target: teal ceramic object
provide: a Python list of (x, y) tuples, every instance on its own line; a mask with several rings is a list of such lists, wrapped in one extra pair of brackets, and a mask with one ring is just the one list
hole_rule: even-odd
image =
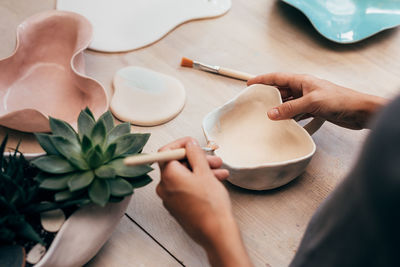
[(384, 30), (395, 27), (400, 25), (400, 0), (281, 0), (284, 2), (298, 9), (306, 15), (318, 32), (328, 39), (340, 43), (352, 43), (357, 42)]

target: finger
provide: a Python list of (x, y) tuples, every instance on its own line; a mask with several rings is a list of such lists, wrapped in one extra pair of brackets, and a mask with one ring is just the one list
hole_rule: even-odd
[(196, 140), (192, 139), (191, 141), (186, 143), (186, 155), (189, 163), (194, 173), (203, 173), (209, 170), (210, 170), (209, 164), (206, 158), (206, 154), (205, 153), (198, 144)]
[(165, 186), (175, 186), (180, 184), (186, 180), (192, 175), (191, 171), (179, 162), (175, 160), (174, 160), (165, 164), (164, 168), (161, 172), (161, 181), (164, 185)]
[(222, 165), (222, 159), (220, 157), (216, 156), (207, 155), (206, 157), (209, 165), (211, 169), (216, 169), (221, 167)]
[(310, 108), (310, 104), (308, 102), (308, 97), (305, 96), (300, 98), (285, 102), (282, 104), (268, 111), (268, 115), (270, 119), (275, 120), (289, 119), (299, 114), (304, 113), (308, 113)]
[(215, 175), (217, 179), (221, 181), (227, 179), (229, 175), (229, 171), (225, 169), (214, 169), (216, 170), (212, 170), (213, 174)]
[(162, 151), (176, 149), (180, 148), (184, 148), (186, 143), (192, 140), (192, 138), (190, 137), (184, 137), (179, 139), (178, 139), (162, 147), (158, 150), (159, 152)]
[(249, 80), (248, 85), (259, 83), (269, 85), (280, 87), (285, 87), (289, 88), (293, 92), (293, 96), (300, 97), (302, 94), (303, 84), (310, 82), (311, 79), (316, 79), (313, 77), (308, 75), (304, 75), (287, 73), (278, 72), (276, 73), (270, 73), (258, 76)]
[(161, 182), (157, 185), (156, 190), (156, 192), (158, 196), (162, 199), (164, 199), (165, 195), (165, 192), (163, 187), (161, 183)]

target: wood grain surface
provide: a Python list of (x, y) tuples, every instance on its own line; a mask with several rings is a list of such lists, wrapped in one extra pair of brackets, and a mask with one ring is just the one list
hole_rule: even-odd
[[(187, 92), (187, 102), (181, 114), (166, 124), (154, 127), (132, 127), (135, 132), (151, 132), (151, 137), (144, 152), (154, 152), (161, 146), (182, 136), (193, 136), (205, 145), (201, 125), (202, 119), (209, 112), (232, 98), (247, 85), (243, 82), (194, 70), (180, 67), (179, 63), (182, 56), (207, 63), (225, 66), (253, 74), (280, 71), (311, 74), (359, 91), (391, 98), (400, 92), (400, 29), (388, 30), (359, 43), (348, 45), (342, 45), (330, 42), (319, 35), (310, 23), (299, 11), (276, 0), (233, 0), (232, 8), (226, 15), (213, 19), (192, 21), (176, 28), (161, 40), (147, 47), (131, 52), (110, 54), (85, 51), (86, 67), (87, 74), (99, 80), (112, 96), (112, 77), (118, 69), (131, 65), (145, 67), (174, 76), (183, 82)], [(233, 203), (234, 213), (240, 227), (247, 248), (255, 266), (287, 266), (295, 253), (308, 221), (318, 206), (346, 175), (355, 163), (368, 130), (354, 131), (341, 128), (326, 122), (323, 127), (313, 135), (318, 150), (305, 173), (289, 184), (279, 189), (262, 192), (244, 190), (226, 183)], [(155, 192), (155, 188), (159, 179), (158, 168), (150, 174), (154, 180), (149, 186), (136, 191), (126, 213), (142, 228), (139, 228), (125, 217), (112, 238), (89, 266), (209, 266), (203, 250), (191, 240), (163, 207)], [(12, 52), (15, 44), (15, 28), (24, 18), (41, 10), (54, 9), (55, 3), (50, 0), (1, 0), (0, 5), (0, 57), (6, 57)], [(14, 146), (21, 138), (23, 152), (40, 151), (31, 134), (25, 134), (0, 127), (0, 137), (7, 133), (12, 136), (10, 146)]]

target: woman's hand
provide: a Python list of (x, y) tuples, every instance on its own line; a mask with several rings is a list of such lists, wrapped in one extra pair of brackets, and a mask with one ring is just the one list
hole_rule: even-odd
[(321, 117), (331, 122), (340, 126), (352, 129), (362, 129), (366, 127), (369, 120), (376, 111), (381, 107), (386, 104), (387, 100), (380, 97), (361, 93), (309, 75), (303, 75), (284, 73), (271, 73), (262, 75), (249, 80), (247, 84), (250, 85), (258, 83), (275, 86), (279, 89), (284, 103), (281, 105), (272, 109), (268, 112), (268, 116), (273, 120), (289, 119), (301, 114), (304, 114), (301, 119), (312, 116)]
[(206, 156), (203, 151), (194, 139), (187, 137), (176, 141), (160, 149), (162, 151), (170, 149), (186, 148), (187, 162), (171, 161), (164, 164), (160, 164), (161, 176), (161, 180), (157, 188), (157, 193), (161, 198), (165, 207), (191, 237), (202, 246), (204, 247), (213, 266), (249, 266), (250, 262), (243, 245), (237, 225), (232, 215), (230, 199), (227, 191), (220, 180), (227, 178), (229, 174), (227, 170), (219, 169), (222, 164), (222, 160), (215, 156)]

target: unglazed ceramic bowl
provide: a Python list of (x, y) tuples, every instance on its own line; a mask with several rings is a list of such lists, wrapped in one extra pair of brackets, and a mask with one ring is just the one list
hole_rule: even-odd
[(357, 42), (386, 29), (392, 28), (400, 25), (400, 2), (396, 0), (326, 0), (322, 1), (318, 0), (311, 0), (307, 1), (299, 0), (281, 0), (284, 2), (298, 9), (306, 15), (318, 32), (328, 39), (340, 43), (352, 43)]
[(17, 29), (17, 42), (15, 50), (11, 56), (0, 61), (0, 125), (25, 132), (46, 132), (50, 131), (48, 120), (49, 116), (63, 119), (76, 127), (76, 119), (80, 111), (88, 106), (97, 117), (108, 109), (108, 101), (106, 92), (100, 83), (84, 75), (84, 60), (82, 51), (87, 48), (91, 40), (92, 32), (91, 24), (82, 16), (71, 12), (57, 11), (49, 11), (34, 15), (20, 24)]
[(314, 119), (303, 128), (293, 120), (273, 121), (268, 118), (266, 111), (282, 103), (279, 91), (274, 87), (258, 84), (248, 87), (232, 100), (208, 114), (203, 121), (203, 130), (207, 140), (220, 146), (214, 153), (223, 160), (223, 168), (229, 169), (230, 175), (227, 180), (240, 187), (253, 190), (263, 190), (276, 188), (289, 182), (300, 175), (306, 168), (316, 150), (316, 146), (310, 135), (318, 129), (325, 122), (320, 119)]
[(231, 6), (231, 0), (147, 0), (143, 1), (121, 0), (57, 0), (57, 9), (76, 12), (86, 17), (94, 25), (94, 38), (89, 48), (95, 50), (107, 52), (121, 52), (135, 49), (149, 45), (160, 39), (169, 32), (184, 22), (196, 19), (215, 17), (223, 14), (229, 10)]

